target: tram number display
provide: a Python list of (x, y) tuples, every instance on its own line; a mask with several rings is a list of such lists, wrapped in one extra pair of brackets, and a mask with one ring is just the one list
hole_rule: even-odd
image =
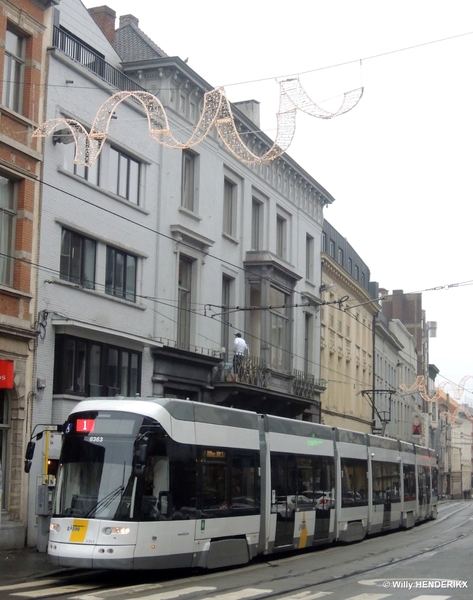
[(94, 431), (95, 420), (91, 419), (78, 419), (76, 422), (76, 432), (81, 433), (90, 433)]

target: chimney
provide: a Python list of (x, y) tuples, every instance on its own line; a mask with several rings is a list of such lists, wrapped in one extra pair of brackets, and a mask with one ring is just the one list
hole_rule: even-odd
[(259, 128), (260, 126), (260, 103), (255, 100), (250, 100), (246, 101), (242, 101), (232, 103), (239, 109)]
[(119, 20), (119, 26), (120, 28), (124, 27), (128, 25), (133, 25), (137, 27), (138, 29), (139, 22), (138, 18), (137, 18), (130, 14), (122, 16), (121, 16)]
[(115, 28), (116, 12), (112, 9), (107, 6), (101, 6), (97, 7), (88, 9), (89, 14), (91, 15), (96, 23), (113, 46), (115, 39)]

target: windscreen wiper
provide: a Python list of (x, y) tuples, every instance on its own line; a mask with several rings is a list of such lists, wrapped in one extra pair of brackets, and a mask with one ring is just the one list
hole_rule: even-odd
[(87, 517), (96, 516), (100, 512), (106, 508), (119, 496), (123, 493), (124, 489), (124, 485), (120, 485), (115, 489), (110, 492), (94, 505), (87, 513), (84, 518), (89, 518)]

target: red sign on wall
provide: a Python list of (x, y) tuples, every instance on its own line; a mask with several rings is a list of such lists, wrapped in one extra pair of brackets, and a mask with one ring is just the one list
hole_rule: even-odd
[(6, 360), (0, 360), (0, 388), (7, 389), (13, 389), (14, 385), (14, 361)]

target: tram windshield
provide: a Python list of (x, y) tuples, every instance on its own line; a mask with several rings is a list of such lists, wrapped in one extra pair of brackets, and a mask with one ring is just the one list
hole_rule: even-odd
[(124, 520), (132, 518), (137, 497), (137, 480), (133, 467), (137, 439), (140, 439), (140, 432), (149, 429), (141, 416), (109, 411), (75, 414), (66, 425), (53, 513), (57, 516)]

